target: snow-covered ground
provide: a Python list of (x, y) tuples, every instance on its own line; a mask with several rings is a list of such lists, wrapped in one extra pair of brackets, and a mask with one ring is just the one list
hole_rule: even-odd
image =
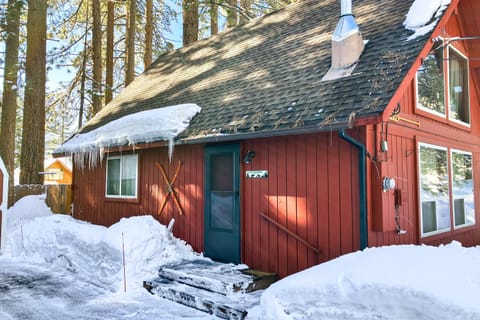
[[(0, 258), (0, 320), (20, 319), (216, 319), (214, 317), (149, 294), (142, 287), (142, 281), (155, 277), (158, 267), (163, 264), (192, 259), (205, 259), (184, 242), (174, 237), (168, 229), (149, 216), (124, 219), (109, 228), (85, 223), (63, 215), (53, 215), (40, 196), (30, 196), (24, 198), (8, 211), (8, 233), (6, 250)], [(395, 246), (369, 249), (353, 253), (293, 275), (278, 282), (264, 292), (259, 305), (248, 312), (247, 320), (274, 319), (446, 319), (480, 319), (480, 247), (466, 248), (455, 242), (442, 247), (416, 246)], [(125, 253), (125, 270), (123, 260), (123, 248)]]

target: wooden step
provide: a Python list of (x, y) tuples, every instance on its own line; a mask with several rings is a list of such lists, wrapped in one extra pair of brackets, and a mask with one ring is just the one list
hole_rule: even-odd
[(236, 292), (250, 292), (255, 290), (264, 289), (277, 280), (278, 275), (249, 269), (245, 266), (239, 266), (231, 264), (226, 264), (204, 259), (189, 261), (183, 261), (179, 263), (162, 266), (159, 270), (159, 277), (171, 280), (191, 286), (226, 295)]
[(244, 294), (235, 294), (227, 296), (219, 293), (201, 289), (171, 280), (163, 278), (159, 278), (149, 281), (144, 281), (143, 286), (150, 292), (164, 298), (208, 313), (224, 319), (243, 320), (247, 314), (248, 309), (259, 303), (260, 297), (260, 292)]

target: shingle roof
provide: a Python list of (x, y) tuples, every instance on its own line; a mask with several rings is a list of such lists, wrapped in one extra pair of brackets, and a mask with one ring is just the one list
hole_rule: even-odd
[(426, 41), (428, 34), (410, 41), (405, 40), (412, 32), (405, 29), (402, 24), (413, 0), (353, 0), (353, 12), (364, 39), (368, 42), (357, 66), (351, 76), (331, 81), (320, 81), (330, 67), (331, 55), (331, 38), (340, 14), (340, 0), (305, 0), (259, 19), (181, 49), (163, 54), (153, 65), (96, 115), (81, 131), (86, 132), (127, 114), (154, 108), (193, 102), (203, 109), (192, 121), (189, 128), (182, 133), (182, 138), (199, 137), (218, 134), (261, 133), (302, 128), (328, 128), (332, 126), (347, 127), (350, 116), (361, 117), (378, 114), (384, 109)]

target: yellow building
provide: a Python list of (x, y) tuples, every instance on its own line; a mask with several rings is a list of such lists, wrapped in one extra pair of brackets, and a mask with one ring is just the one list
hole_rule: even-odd
[(45, 163), (45, 172), (44, 183), (45, 185), (52, 184), (67, 184), (72, 185), (72, 166), (71, 159), (67, 158), (57, 158), (55, 159), (47, 160)]

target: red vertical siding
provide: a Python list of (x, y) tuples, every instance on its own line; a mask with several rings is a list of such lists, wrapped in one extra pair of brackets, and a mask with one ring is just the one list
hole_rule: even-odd
[[(281, 277), (304, 269), (321, 261), (325, 261), (359, 248), (359, 231), (352, 231), (359, 228), (358, 211), (358, 161), (357, 153), (352, 151), (352, 146), (337, 137), (337, 132), (315, 135), (262, 139), (245, 142), (243, 150), (254, 150), (256, 155), (251, 164), (243, 165), (242, 181), (243, 191), (242, 197), (244, 222), (243, 229), (244, 239), (242, 248), (244, 262), (252, 267), (279, 273)], [(265, 214), (322, 252), (320, 257), (310, 248), (273, 224), (260, 217), (258, 211)], [(269, 179), (247, 179), (243, 173), (247, 170), (269, 170)]]
[[(407, 243), (416, 243), (437, 244), (446, 243), (456, 240), (467, 246), (480, 244), (480, 200), (480, 168), (478, 162), (480, 150), (480, 126), (477, 120), (480, 116), (480, 106), (478, 86), (480, 80), (477, 74), (471, 70), (470, 75), (470, 115), (471, 123), (469, 127), (463, 126), (453, 122), (446, 118), (432, 116), (427, 112), (416, 109), (416, 96), (414, 79), (401, 88), (399, 103), (401, 110), (399, 121), (388, 120), (388, 152), (381, 152), (378, 137), (385, 135), (380, 124), (371, 128), (376, 133), (371, 137), (374, 147), (369, 152), (378, 160), (375, 166), (371, 164), (370, 189), (372, 208), (369, 214), (369, 218), (376, 223), (369, 233), (369, 245), (374, 246)], [(476, 225), (468, 228), (453, 230), (432, 236), (420, 237), (420, 221), (418, 172), (418, 142), (423, 142), (440, 146), (472, 152), (474, 165), (473, 169), (476, 215)], [(445, 36), (468, 36), (468, 32), (478, 29), (478, 24), (469, 8), (474, 4), (471, 0), (461, 2), (457, 13), (453, 14), (443, 30)], [(396, 189), (401, 190), (402, 202), (399, 208), (400, 223), (402, 228), (408, 232), (404, 235), (397, 235), (395, 231), (395, 209), (393, 192), (380, 192), (379, 182), (385, 176), (394, 177), (397, 184)], [(470, 57), (476, 56), (468, 42), (457, 41), (452, 44)], [(415, 121), (417, 125), (408, 121)], [(378, 175), (375, 171), (378, 166)]]
[[(146, 149), (137, 151), (139, 158), (138, 200), (118, 200), (105, 198), (105, 175), (106, 159), (102, 164), (91, 170), (75, 168), (74, 191), (74, 216), (77, 218), (108, 226), (117, 222), (123, 217), (151, 214), (161, 222), (166, 224), (175, 217), (174, 234), (191, 244), (196, 251), (203, 251), (203, 145), (194, 146), (180, 146), (175, 149), (173, 160), (169, 163), (167, 148)], [(161, 203), (166, 195), (166, 189), (164, 180), (154, 162), (160, 162), (166, 169), (169, 179), (172, 179), (179, 161), (183, 163), (180, 173), (174, 185), (183, 209), (182, 216), (175, 205), (171, 196), (161, 216), (158, 211)]]

